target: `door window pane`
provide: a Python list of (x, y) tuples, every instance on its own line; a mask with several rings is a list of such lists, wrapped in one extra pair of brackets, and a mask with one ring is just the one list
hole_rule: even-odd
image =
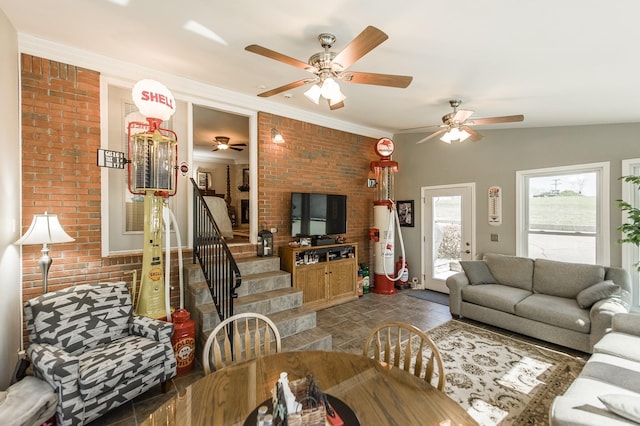
[(462, 196), (447, 196), (445, 197), (433, 197), (433, 249), (434, 257), (432, 277), (443, 280), (461, 270), (459, 263), (461, 256), (461, 229), (462, 207)]

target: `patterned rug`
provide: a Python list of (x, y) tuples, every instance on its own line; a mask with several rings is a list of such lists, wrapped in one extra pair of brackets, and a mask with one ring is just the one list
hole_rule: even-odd
[(549, 408), (555, 396), (562, 394), (584, 367), (585, 360), (496, 333), (460, 321), (452, 320), (427, 332), (440, 349), (447, 377), (445, 391), (448, 396), (465, 408), (480, 425), (547, 425)]

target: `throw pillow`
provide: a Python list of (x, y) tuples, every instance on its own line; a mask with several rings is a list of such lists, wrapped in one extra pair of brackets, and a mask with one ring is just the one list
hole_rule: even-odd
[(606, 280), (593, 285), (579, 292), (576, 299), (579, 306), (584, 309), (590, 308), (595, 302), (611, 296), (615, 294), (620, 290), (620, 286), (616, 285), (610, 280)]
[(609, 394), (607, 395), (599, 396), (598, 399), (604, 404), (606, 408), (622, 417), (640, 423), (640, 397), (626, 394)]
[(479, 260), (472, 260), (470, 261), (461, 261), (459, 262), (467, 277), (471, 285), (486, 284), (493, 284), (497, 282), (491, 273), (485, 261)]

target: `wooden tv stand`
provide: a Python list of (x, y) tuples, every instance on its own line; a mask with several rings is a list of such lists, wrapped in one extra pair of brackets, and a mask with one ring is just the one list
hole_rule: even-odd
[(320, 246), (293, 247), (285, 246), (280, 248), (281, 269), (290, 272), (292, 276), (292, 286), (303, 291), (303, 304), (314, 309), (321, 309), (350, 301), (357, 300), (357, 243), (345, 243)]

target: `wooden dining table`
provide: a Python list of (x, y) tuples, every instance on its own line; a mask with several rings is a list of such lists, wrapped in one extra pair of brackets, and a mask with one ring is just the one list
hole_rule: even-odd
[(210, 374), (195, 382), (150, 415), (143, 424), (147, 426), (166, 425), (242, 425), (256, 408), (271, 397), (271, 393), (282, 372), (286, 372), (290, 381), (312, 374), (322, 391), (346, 404), (362, 425), (433, 425), (448, 426), (477, 424), (467, 412), (450, 398), (427, 382), (399, 369), (359, 355), (342, 352), (318, 351), (295, 351), (278, 353), (226, 367)]

